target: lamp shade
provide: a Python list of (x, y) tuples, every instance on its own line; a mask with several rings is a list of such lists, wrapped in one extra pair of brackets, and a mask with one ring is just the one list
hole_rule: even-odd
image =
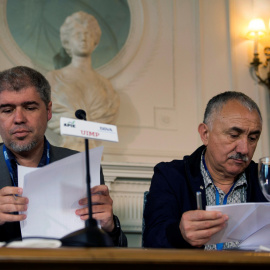
[(265, 35), (266, 34), (266, 30), (264, 21), (262, 19), (259, 18), (251, 20), (249, 24), (248, 29), (247, 37), (253, 39), (257, 36), (257, 37), (261, 37)]

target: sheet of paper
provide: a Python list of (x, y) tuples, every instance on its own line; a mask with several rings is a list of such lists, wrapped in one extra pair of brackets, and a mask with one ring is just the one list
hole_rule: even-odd
[(261, 251), (270, 252), (270, 244), (266, 244), (268, 245), (260, 245), (258, 249), (256, 250)]
[(25, 175), (36, 170), (41, 169), (39, 168), (35, 168), (22, 166), (18, 165), (18, 187), (19, 187), (23, 188), (24, 184), (24, 179)]
[(260, 248), (260, 246), (269, 246), (270, 242), (270, 224), (268, 224), (257, 231), (253, 234), (248, 237), (247, 239), (240, 243), (239, 248), (240, 249), (255, 250), (259, 250)]
[[(23, 189), (23, 196), (28, 197), (29, 201), (28, 208), (26, 212), (27, 216), (26, 220), (21, 222), (21, 227), (22, 237), (41, 237), (60, 238), (74, 231), (84, 228), (85, 223), (79, 217), (75, 215), (75, 210), (82, 207), (78, 204), (78, 200), (87, 196), (86, 187), (85, 152), (71, 156), (25, 174), (24, 179), (24, 183), (19, 182)], [(98, 147), (90, 150), (90, 165), (91, 185), (92, 187), (100, 184), (100, 166), (103, 147)], [(18, 170), (20, 180), (23, 177), (20, 175), (21, 169)], [(23, 173), (28, 170), (22, 169)]]
[[(227, 226), (222, 230), (214, 235), (212, 237), (207, 243), (208, 244), (214, 244), (219, 243), (230, 242), (233, 240), (232, 239), (228, 237), (228, 234), (235, 228), (253, 212), (256, 208), (256, 204), (254, 203), (243, 203), (241, 204), (220, 205), (212, 206), (208, 206), (207, 205), (206, 210), (211, 211), (219, 211), (223, 213), (224, 214), (228, 215), (229, 219), (227, 222)], [(244, 227), (243, 229), (245, 232), (249, 230), (248, 227)]]
[(11, 248), (59, 248), (61, 245), (62, 244), (60, 240), (52, 239), (39, 239), (33, 238), (35, 239), (25, 239), (22, 241), (15, 241), (8, 243), (6, 247)]
[(252, 212), (246, 219), (239, 222), (238, 226), (233, 229), (232, 230), (232, 231), (228, 233), (228, 237), (231, 239), (241, 241), (245, 240), (245, 239), (259, 230), (266, 225), (270, 224), (270, 205), (268, 204), (260, 204), (258, 203), (255, 211)]

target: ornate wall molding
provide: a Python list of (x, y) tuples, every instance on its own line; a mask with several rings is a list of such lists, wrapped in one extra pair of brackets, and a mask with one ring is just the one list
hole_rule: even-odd
[(160, 34), (162, 23), (162, 18), (161, 13), (162, 9), (162, 5), (159, 0), (150, 0), (146, 1), (138, 0), (130, 0), (128, 1), (131, 14), (131, 23), (129, 36), (124, 46), (118, 54), (108, 63), (96, 70), (106, 77), (111, 79), (114, 88), (120, 91), (126, 90), (129, 85), (133, 83), (145, 74), (149, 67), (149, 65), (157, 53), (157, 48), (159, 44)]
[(125, 232), (132, 233), (141, 233), (142, 228), (143, 206), (144, 196), (144, 192), (149, 190), (150, 183), (153, 173), (153, 165), (145, 164), (133, 163), (108, 163), (102, 162), (102, 166), (106, 183), (110, 190), (110, 194), (113, 200), (114, 212), (119, 218), (121, 222), (122, 228)]
[(144, 18), (145, 14), (142, 1), (140, 0), (128, 0), (129, 7), (131, 15), (130, 31), (126, 42), (124, 46), (116, 56), (110, 61), (97, 69), (97, 72), (110, 79), (115, 76), (125, 68), (132, 60), (135, 56), (140, 47), (144, 32), (144, 26), (145, 20)]
[[(7, 21), (6, 12), (7, 0), (1, 0), (0, 3), (0, 37), (2, 37), (0, 40), (3, 53), (7, 56), (14, 66), (18, 65), (35, 66), (33, 62), (31, 60), (19, 47), (13, 38), (9, 30), (8, 24)], [(42, 71), (41, 69), (38, 70)]]
[[(158, 27), (152, 27), (157, 25), (158, 21), (158, 11), (156, 7), (152, 5), (152, 0), (148, 1), (136, 0), (128, 0), (128, 2), (131, 14), (131, 23), (129, 36), (124, 46), (116, 56), (109, 62), (97, 69), (98, 72), (109, 79), (116, 76), (127, 67), (126, 66), (130, 64), (135, 57), (138, 57), (138, 51), (144, 52), (142, 57), (141, 55), (138, 63), (141, 63), (134, 72), (133, 77), (136, 78), (141, 70), (141, 66), (145, 66), (145, 63), (151, 58), (152, 50), (142, 45), (145, 43), (151, 43), (151, 47), (153, 50), (155, 39), (158, 34)], [(26, 55), (19, 47), (9, 31), (6, 14), (7, 0), (0, 0), (0, 32), (1, 36), (6, 38), (1, 39), (1, 44), (4, 52), (9, 58), (14, 65), (22, 65), (33, 66), (44, 74), (48, 71), (39, 66)], [(149, 22), (154, 20), (154, 24), (152, 23)]]
[(151, 179), (153, 174), (153, 170), (154, 164), (131, 163), (104, 162), (102, 162), (102, 166), (105, 177), (107, 182), (113, 182), (120, 178), (131, 179)]

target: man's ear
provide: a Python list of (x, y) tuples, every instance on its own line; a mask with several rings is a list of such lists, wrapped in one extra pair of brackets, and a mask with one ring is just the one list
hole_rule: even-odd
[(205, 146), (209, 145), (208, 144), (209, 136), (209, 128), (205, 123), (201, 123), (198, 127), (198, 131), (200, 135), (202, 141)]
[(52, 117), (52, 102), (51, 100), (48, 104), (47, 109), (47, 116), (48, 122)]

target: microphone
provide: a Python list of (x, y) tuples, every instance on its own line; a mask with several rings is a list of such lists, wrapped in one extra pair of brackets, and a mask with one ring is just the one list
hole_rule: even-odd
[[(88, 139), (85, 139), (85, 148), (86, 170), (86, 177), (87, 193), (88, 203), (89, 219), (85, 223), (85, 228), (74, 232), (65, 236), (61, 239), (62, 243), (62, 246), (67, 246), (88, 247), (112, 247), (113, 245), (112, 239), (102, 230), (98, 228), (96, 220), (92, 218), (92, 202), (90, 189), (91, 189), (90, 163), (89, 160), (89, 152)], [(83, 109), (79, 109), (75, 112), (75, 116), (79, 119), (86, 121), (86, 113)]]
[(75, 114), (76, 118), (83, 120), (87, 121), (86, 120), (86, 112), (84, 110), (80, 109), (76, 110)]

